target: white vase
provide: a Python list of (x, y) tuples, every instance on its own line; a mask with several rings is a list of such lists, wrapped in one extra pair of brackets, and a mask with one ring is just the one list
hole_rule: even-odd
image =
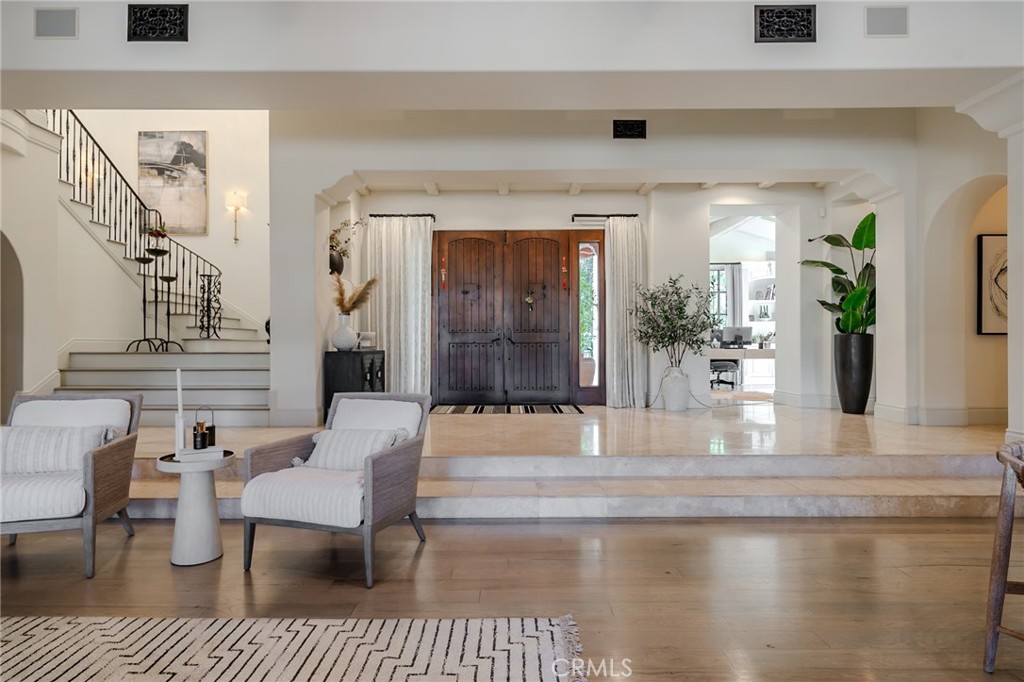
[(349, 314), (345, 313), (338, 313), (338, 326), (336, 330), (332, 335), (330, 339), (333, 346), (338, 350), (346, 351), (354, 349), (358, 343), (358, 335), (351, 327), (351, 319)]
[(668, 367), (664, 373), (661, 386), (661, 393), (663, 398), (665, 411), (683, 411), (688, 409), (689, 405), (690, 382), (688, 376), (678, 367)]

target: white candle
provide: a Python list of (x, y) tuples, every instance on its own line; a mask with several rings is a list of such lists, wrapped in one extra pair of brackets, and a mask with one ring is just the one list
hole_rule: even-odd
[(182, 392), (181, 373), (181, 369), (177, 367), (176, 371), (177, 391), (177, 406), (179, 415), (183, 415), (183, 403)]

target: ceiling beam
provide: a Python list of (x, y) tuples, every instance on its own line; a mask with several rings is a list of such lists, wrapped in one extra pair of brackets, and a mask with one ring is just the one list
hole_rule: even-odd
[(575, 196), (579, 195), (583, 187), (582, 183), (571, 183), (568, 193), (570, 195)]
[(510, 187), (509, 183), (500, 183), (498, 186), (498, 194), (501, 196), (509, 196)]
[(812, 184), (815, 189), (824, 189), (827, 185), (829, 183), (823, 182), (816, 182)]
[(652, 190), (658, 186), (658, 183), (645, 183), (638, 189), (637, 193), (640, 195), (645, 196), (649, 194)]
[(715, 182), (705, 182), (700, 184), (700, 188), (703, 190), (708, 190), (714, 187), (719, 183)]
[(366, 184), (362, 184), (356, 188), (356, 193), (362, 196), (367, 196), (370, 194), (370, 190)]
[(777, 183), (774, 182), (759, 182), (761, 183), (757, 183), (757, 188), (762, 190), (771, 188), (772, 187)]
[(432, 182), (427, 182), (423, 184), (426, 193), (431, 196), (439, 196), (439, 189), (437, 184)]

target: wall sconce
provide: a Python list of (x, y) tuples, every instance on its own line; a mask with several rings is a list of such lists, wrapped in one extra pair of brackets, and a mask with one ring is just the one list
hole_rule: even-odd
[(247, 195), (236, 192), (228, 192), (226, 200), (226, 208), (233, 211), (234, 215), (234, 241), (236, 245), (239, 241), (238, 234), (238, 214), (239, 210), (245, 208), (247, 204)]

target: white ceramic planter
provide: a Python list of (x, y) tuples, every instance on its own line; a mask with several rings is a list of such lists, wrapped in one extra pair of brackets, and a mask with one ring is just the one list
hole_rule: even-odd
[(688, 375), (684, 374), (680, 367), (668, 367), (663, 376), (661, 387), (661, 393), (666, 411), (683, 411), (688, 409), (689, 405), (690, 382)]

